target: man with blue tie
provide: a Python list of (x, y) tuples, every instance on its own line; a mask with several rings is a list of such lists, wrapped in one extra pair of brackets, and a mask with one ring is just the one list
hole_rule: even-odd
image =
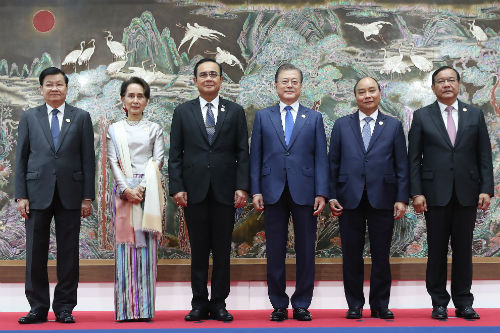
[(354, 92), (359, 111), (336, 120), (332, 131), (329, 154), (330, 170), (330, 208), (334, 216), (339, 216), (343, 261), (343, 275), (345, 296), (349, 307), (345, 318), (352, 319), (360, 319), (365, 301), (363, 291), (364, 267), (363, 255), (366, 227), (368, 227), (372, 265), (369, 300), (371, 311), (371, 316), (386, 319), (394, 318), (394, 314), (388, 309), (391, 283), (391, 276), (389, 258), (394, 222), (404, 216), (408, 199), (408, 166), (404, 132), (400, 121), (379, 111), (378, 107), (381, 99), (380, 87), (377, 81), (366, 76), (355, 84)]
[[(310, 321), (312, 318), (308, 308), (311, 302), (314, 285), (315, 245), (317, 225), (317, 217), (325, 207), (325, 199), (328, 195), (328, 164), (326, 148), (326, 139), (322, 117), (320, 113), (300, 105), (298, 101), (300, 95), (303, 77), (302, 72), (295, 66), (287, 63), (280, 66), (275, 75), (275, 87), (280, 100), (278, 104), (256, 112), (252, 134), (250, 153), (250, 167), (251, 189), (253, 196), (253, 204), (256, 210), (264, 212), (266, 235), (268, 294), (274, 310), (271, 315), (271, 321), (282, 321), (288, 318), (287, 308), (290, 302), (293, 308), (293, 318), (302, 321)], [(295, 238), (296, 266), (296, 289), (290, 300), (285, 291), (286, 285), (285, 262), (289, 218), (291, 213), (293, 219)]]
[(23, 112), (19, 123), (16, 155), (15, 194), (18, 210), (25, 219), (26, 231), (26, 270), (25, 293), (31, 308), (29, 313), (19, 319), (19, 324), (33, 324), (47, 321), (47, 316), (50, 306), (49, 284), (47, 270), (47, 265), (51, 222), (54, 217), (57, 249), (57, 279), (52, 306), (57, 322), (66, 323), (75, 323), (71, 312), (77, 303), (77, 291), (79, 275), (79, 249), (80, 217), (86, 218), (92, 211), (92, 201), (95, 196), (95, 165), (94, 136), (91, 119), (89, 113), (64, 102), (68, 91), (68, 77), (60, 68), (50, 67), (41, 72), (39, 77), (40, 91), (46, 103)]

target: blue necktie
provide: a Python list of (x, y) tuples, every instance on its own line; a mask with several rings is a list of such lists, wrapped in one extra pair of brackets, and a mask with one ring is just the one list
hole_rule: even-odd
[(286, 106), (284, 109), (286, 110), (285, 121), (285, 142), (288, 147), (290, 140), (294, 125), (294, 123), (293, 116), (291, 112), (292, 108), (291, 106)]
[(59, 111), (60, 110), (54, 109), (52, 111), (51, 127), (51, 131), (53, 139), (54, 147), (57, 148), (58, 142), (59, 137), (60, 133), (59, 121), (57, 115)]
[(208, 139), (210, 144), (212, 144), (215, 132), (215, 120), (214, 115), (212, 110), (212, 106), (211, 102), (206, 104), (207, 108), (207, 112), (206, 116), (205, 123)]
[(371, 117), (365, 117), (364, 119), (366, 123), (365, 124), (362, 129), (362, 137), (365, 149), (366, 151), (368, 147), (370, 142), (371, 136), (371, 129), (369, 123), (372, 119)]

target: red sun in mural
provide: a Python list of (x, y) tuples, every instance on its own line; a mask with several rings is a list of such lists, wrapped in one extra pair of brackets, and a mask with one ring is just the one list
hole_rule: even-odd
[(39, 10), (33, 17), (33, 25), (36, 30), (43, 33), (48, 32), (54, 27), (55, 22), (55, 18), (52, 12), (47, 10)]

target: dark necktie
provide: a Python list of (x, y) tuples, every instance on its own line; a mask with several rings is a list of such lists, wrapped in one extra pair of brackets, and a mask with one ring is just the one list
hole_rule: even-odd
[(291, 135), (293, 131), (294, 123), (293, 116), (291, 112), (292, 108), (291, 106), (286, 106), (284, 109), (286, 110), (285, 121), (285, 142), (288, 147), (290, 141)]
[(365, 124), (362, 129), (362, 137), (365, 149), (366, 151), (368, 147), (370, 142), (371, 136), (371, 129), (369, 123), (372, 119), (371, 117), (365, 117), (364, 119), (366, 123)]
[(215, 120), (214, 115), (212, 110), (212, 106), (211, 102), (206, 104), (207, 108), (207, 112), (206, 116), (205, 123), (208, 139), (210, 144), (212, 145), (215, 132)]
[(57, 148), (60, 131), (59, 122), (57, 115), (59, 111), (58, 109), (53, 109), (52, 112), (51, 126), (51, 130), (54, 146), (56, 148)]

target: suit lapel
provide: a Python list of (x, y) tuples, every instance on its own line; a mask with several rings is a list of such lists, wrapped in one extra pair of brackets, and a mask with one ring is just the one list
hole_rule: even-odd
[(227, 107), (225, 101), (221, 98), (219, 97), (218, 113), (217, 118), (214, 137), (213, 139), (213, 143), (215, 142), (222, 127), (225, 119), (228, 112)]
[(61, 129), (61, 133), (58, 142), (58, 147), (56, 147), (56, 151), (58, 151), (61, 146), (65, 136), (67, 133), (73, 122), (73, 119), (75, 114), (74, 109), (71, 105), (67, 104), (66, 103)]
[(55, 147), (54, 147), (52, 135), (50, 129), (50, 125), (48, 120), (48, 116), (46, 104), (42, 104), (38, 109), (37, 117), (43, 132), (52, 150), (55, 151)]
[(458, 103), (458, 111), (457, 109), (458, 117), (458, 126), (455, 143), (455, 147), (457, 146), (460, 140), (463, 135), (468, 118), (468, 114), (466, 106), (459, 100)]
[(360, 128), (359, 115), (359, 111), (358, 111), (353, 114), (350, 115), (350, 120), (349, 122), (355, 138), (357, 139), (360, 148), (363, 153), (365, 150), (362, 137)]
[(208, 138), (204, 121), (199, 100), (199, 98), (197, 98), (191, 101), (191, 109), (192, 115), (195, 120), (195, 121), (200, 129), (202, 137), (206, 140), (207, 144), (208, 142)]
[(285, 149), (286, 149), (286, 145), (285, 140), (283, 128), (282, 124), (280, 111), (279, 104), (278, 104), (273, 107), (269, 113), (270, 119), (275, 129), (280, 141)]
[(386, 126), (385, 121), (386, 117), (387, 116), (382, 113), (381, 113), (379, 109), (379, 113), (377, 118), (375, 122), (373, 133), (371, 137), (367, 151), (369, 151)]
[(450, 139), (444, 123), (440, 109), (437, 100), (435, 103), (431, 105), (430, 116), (434, 123), (438, 131), (441, 135), (447, 144), (452, 148), (453, 146)]
[(289, 144), (289, 148), (293, 145), (302, 128), (309, 119), (308, 115), (309, 111), (301, 105), (299, 103), (299, 110), (298, 110), (291, 136)]

